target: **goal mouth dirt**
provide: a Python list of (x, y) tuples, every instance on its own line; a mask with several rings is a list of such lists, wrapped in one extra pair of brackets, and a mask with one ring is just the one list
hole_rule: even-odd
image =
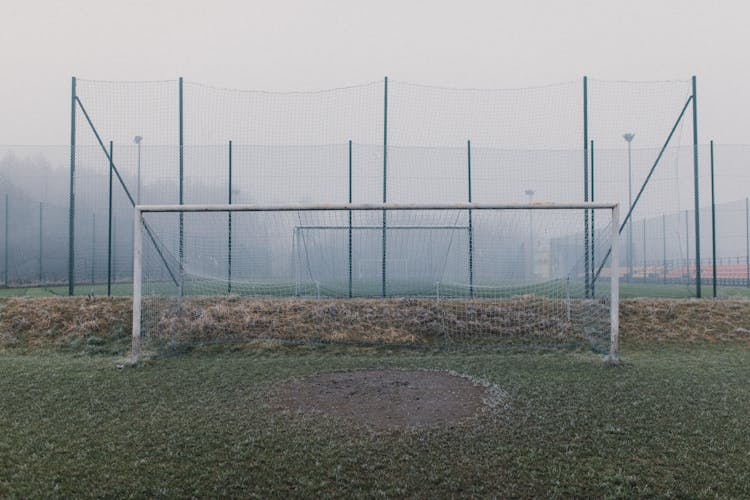
[(290, 381), (277, 389), (278, 404), (279, 408), (302, 413), (321, 414), (378, 430), (405, 429), (456, 424), (479, 414), (496, 397), (491, 389), (466, 377), (442, 371), (383, 369), (373, 369), (323, 374)]

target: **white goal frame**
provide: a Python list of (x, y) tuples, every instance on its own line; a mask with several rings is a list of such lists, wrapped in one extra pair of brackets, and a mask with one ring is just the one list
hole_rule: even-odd
[(572, 203), (536, 202), (534, 203), (445, 203), (411, 204), (386, 203), (376, 204), (291, 204), (269, 205), (234, 204), (152, 205), (138, 205), (134, 207), (133, 270), (133, 302), (131, 363), (136, 363), (140, 360), (141, 337), (141, 318), (143, 235), (144, 229), (148, 229), (143, 220), (144, 213), (230, 212), (347, 211), (402, 211), (459, 210), (475, 211), (490, 210), (579, 210), (610, 209), (611, 215), (610, 287), (610, 348), (607, 360), (614, 363), (619, 362), (619, 240), (620, 233), (619, 207), (617, 203), (586, 202)]

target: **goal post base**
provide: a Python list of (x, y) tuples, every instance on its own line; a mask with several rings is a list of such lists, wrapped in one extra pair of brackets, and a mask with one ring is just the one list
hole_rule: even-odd
[(615, 355), (609, 354), (611, 355), (607, 355), (604, 359), (604, 362), (605, 366), (614, 367), (618, 367), (623, 366), (623, 362), (619, 355)]

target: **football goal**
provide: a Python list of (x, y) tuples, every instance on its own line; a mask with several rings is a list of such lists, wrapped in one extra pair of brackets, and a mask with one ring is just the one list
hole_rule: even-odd
[(610, 203), (575, 203), (493, 204), (461, 203), (454, 204), (226, 205), (144, 205), (135, 208), (132, 361), (138, 362), (142, 349), (152, 351), (213, 342), (301, 342), (446, 346), (587, 346), (616, 360), (618, 323), (618, 206)]

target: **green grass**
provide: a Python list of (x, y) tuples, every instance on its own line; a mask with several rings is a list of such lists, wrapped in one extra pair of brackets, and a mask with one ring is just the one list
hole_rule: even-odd
[[(620, 298), (689, 298), (695, 296), (695, 286), (679, 285), (626, 283), (623, 279), (620, 283)], [(19, 297), (41, 297), (66, 296), (68, 291), (67, 285), (45, 287), (32, 287), (0, 288), (0, 298)], [(717, 290), (720, 298), (750, 298), (750, 288), (744, 287), (737, 287), (719, 286)], [(75, 295), (86, 295), (105, 296), (107, 292), (106, 284), (80, 284), (75, 287)], [(132, 283), (118, 283), (112, 285), (112, 296), (132, 296)], [(283, 288), (263, 291), (266, 296), (288, 296), (295, 293), (291, 284), (287, 289)], [(375, 297), (379, 296), (380, 284), (367, 287), (358, 286), (357, 293), (366, 294)], [(597, 285), (597, 296), (608, 293), (608, 282)], [(712, 285), (703, 285), (702, 292), (704, 297), (712, 297)], [(452, 296), (460, 296), (459, 291), (448, 287), (441, 292)], [(165, 295), (174, 294), (174, 288), (166, 283), (163, 287)], [(422, 288), (427, 291), (426, 295), (431, 296), (434, 289), (425, 284)], [(243, 293), (240, 285), (234, 284), (233, 293)], [(305, 292), (310, 296), (314, 296), (314, 291), (308, 287)], [(204, 289), (197, 287), (198, 292), (205, 293)], [(478, 293), (481, 297), (481, 288)], [(467, 293), (465, 289), (461, 293)], [(542, 290), (540, 294), (545, 295)]]
[[(68, 296), (68, 285), (53, 285), (55, 286), (37, 287), (22, 287), (0, 288), (0, 298), (23, 297), (45, 297)], [(78, 284), (75, 288), (75, 295), (83, 296), (91, 294), (97, 296), (107, 296), (107, 288), (106, 284)], [(112, 285), (111, 290), (113, 296), (132, 296), (133, 288), (131, 283), (117, 283)]]
[[(642, 344), (625, 349), (625, 367), (607, 368), (591, 355), (566, 351), (472, 353), (401, 350), (304, 347), (248, 353), (205, 353), (155, 360), (135, 369), (116, 369), (113, 357), (38, 352), (32, 355), (0, 354), (0, 497), (79, 496), (139, 497), (294, 496), (410, 496), (433, 497), (477, 496), (650, 497), (746, 497), (750, 496), (750, 386), (747, 382), (750, 349), (736, 345)], [(324, 372), (374, 367), (452, 369), (484, 379), (508, 392), (510, 406), (450, 428), (378, 432), (325, 418), (275, 410), (268, 392), (288, 378)]]
[[(621, 298), (688, 298), (695, 297), (696, 293), (696, 289), (695, 284), (689, 285), (642, 284), (636, 283), (629, 283), (622, 281), (620, 283), (620, 294)], [(744, 287), (717, 286), (717, 295), (721, 298), (750, 298), (750, 288)], [(712, 285), (703, 284), (702, 289), (702, 297), (707, 298), (712, 297)]]

